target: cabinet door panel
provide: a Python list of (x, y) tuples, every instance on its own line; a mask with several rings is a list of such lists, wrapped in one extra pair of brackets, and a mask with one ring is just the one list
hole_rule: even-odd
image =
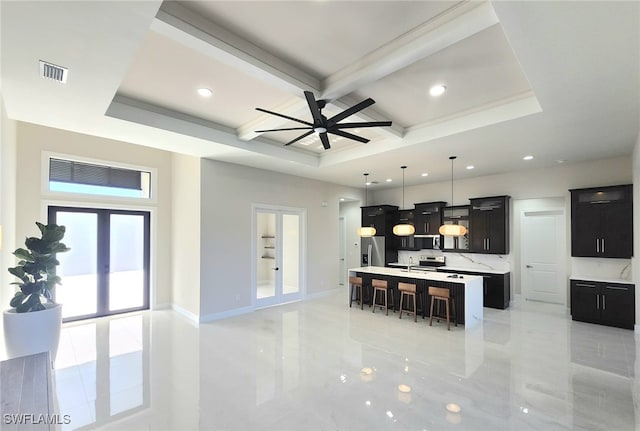
[(633, 255), (633, 235), (632, 208), (628, 205), (612, 204), (602, 208), (601, 215), (601, 233), (602, 238), (600, 248), (601, 255), (605, 257), (620, 258), (629, 257)]
[(573, 320), (595, 323), (599, 321), (600, 314), (599, 305), (599, 296), (598, 298), (596, 283), (591, 282), (571, 281), (571, 313)]
[(601, 287), (600, 308), (600, 315), (601, 319), (604, 324), (632, 329), (635, 321), (635, 298), (632, 287), (614, 286), (609, 286), (605, 284)]
[(571, 227), (572, 235), (572, 256), (581, 257), (596, 257), (600, 256), (600, 247), (599, 242), (601, 237), (600, 214), (601, 210), (599, 206), (603, 204), (581, 204), (579, 205), (574, 205), (572, 209), (572, 223)]
[(470, 247), (471, 251), (483, 253), (486, 252), (487, 224), (487, 213), (490, 211), (472, 210), (470, 216)]

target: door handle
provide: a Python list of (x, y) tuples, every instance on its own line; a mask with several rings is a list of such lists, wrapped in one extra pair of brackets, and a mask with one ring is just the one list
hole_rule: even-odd
[(279, 269), (279, 267), (273, 267), (272, 269), (276, 271), (280, 270)]
[(533, 268), (533, 266), (531, 265), (526, 265), (526, 268)]

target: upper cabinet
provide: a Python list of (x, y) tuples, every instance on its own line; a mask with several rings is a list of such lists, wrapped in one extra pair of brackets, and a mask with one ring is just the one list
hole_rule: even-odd
[(443, 209), (446, 204), (445, 202), (432, 202), (428, 203), (418, 203), (414, 204), (413, 221), (416, 236), (429, 235), (439, 235), (439, 228), (443, 222)]
[(493, 197), (470, 199), (469, 229), (470, 247), (470, 251), (479, 253), (496, 254), (509, 254), (509, 196), (497, 196)]
[(572, 256), (581, 257), (631, 258), (633, 254), (633, 194), (632, 185), (614, 186), (571, 190), (571, 236)]
[(368, 226), (376, 228), (376, 236), (387, 236), (392, 235), (393, 226), (398, 222), (398, 207), (390, 205), (377, 205), (371, 206), (361, 207), (362, 222), (362, 226)]
[(470, 252), (469, 233), (469, 214), (470, 208), (467, 204), (463, 206), (459, 206), (443, 207), (443, 224), (458, 224), (467, 228), (467, 233), (463, 236), (442, 236), (443, 239), (441, 243), (441, 249), (445, 251)]
[[(420, 250), (420, 244), (416, 240), (413, 234), (406, 236), (396, 236), (396, 240), (397, 244), (399, 250)], [(398, 210), (398, 222), (401, 224), (410, 224), (415, 226), (414, 222), (415, 214), (414, 210), (406, 209), (408, 210)]]

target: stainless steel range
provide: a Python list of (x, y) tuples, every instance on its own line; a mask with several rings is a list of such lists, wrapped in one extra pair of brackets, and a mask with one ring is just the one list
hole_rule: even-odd
[(422, 256), (419, 262), (419, 266), (412, 266), (411, 270), (432, 271), (437, 271), (437, 267), (445, 266), (446, 264), (445, 256)]

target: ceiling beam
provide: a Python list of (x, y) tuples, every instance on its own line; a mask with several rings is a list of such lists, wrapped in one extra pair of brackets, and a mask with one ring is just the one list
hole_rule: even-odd
[(442, 50), (499, 22), (498, 18), (489, 1), (465, 1), (455, 5), (441, 14), (379, 48), (325, 79), (322, 83), (323, 90), (320, 98), (329, 99), (336, 99), (352, 92), (363, 86), (376, 81), (380, 79)]

